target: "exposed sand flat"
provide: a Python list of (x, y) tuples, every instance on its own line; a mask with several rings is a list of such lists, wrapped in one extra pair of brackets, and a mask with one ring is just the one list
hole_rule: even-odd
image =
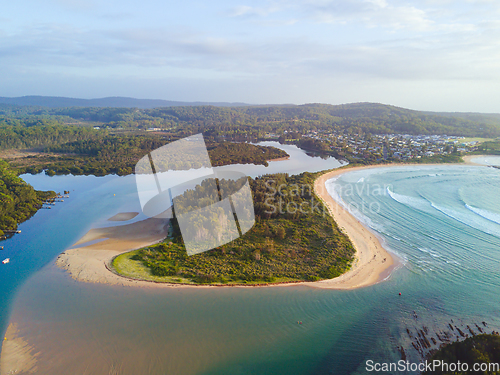
[[(80, 247), (70, 249), (63, 252), (57, 259), (56, 263), (59, 267), (68, 271), (73, 278), (79, 281), (126, 285), (137, 282), (116, 275), (108, 270), (107, 266), (113, 257), (122, 253), (150, 245), (158, 242), (164, 239), (167, 235), (168, 220), (164, 219), (155, 219), (151, 218), (139, 222), (115, 227), (92, 229), (77, 242), (74, 246), (85, 245)], [(86, 243), (90, 243), (89, 245), (85, 246)]]
[(8, 328), (5, 336), (2, 340), (3, 344), (2, 344), (0, 360), (0, 375), (22, 374), (36, 373), (37, 369), (36, 364), (36, 354), (32, 354), (33, 348), (26, 343), (24, 339), (18, 336), (18, 331), (15, 325), (11, 323)]
[(137, 212), (126, 212), (122, 213), (119, 213), (115, 215), (108, 219), (108, 221), (127, 221), (132, 219), (136, 217), (139, 213)]
[(467, 165), (481, 165), (470, 161), (474, 158), (484, 156), (482, 155), (468, 155), (463, 157), (464, 163)]

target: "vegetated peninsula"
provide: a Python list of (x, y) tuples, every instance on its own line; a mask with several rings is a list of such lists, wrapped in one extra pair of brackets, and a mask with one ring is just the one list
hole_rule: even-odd
[[(256, 220), (255, 226), (240, 238), (213, 250), (188, 257), (175, 219), (171, 221), (171, 229), (169, 237), (161, 243), (117, 256), (112, 263), (113, 269), (120, 275), (133, 278), (159, 282), (197, 284), (251, 284), (285, 282), (316, 281), (324, 279), (331, 279), (341, 275), (349, 269), (354, 258), (355, 251), (347, 236), (341, 232), (323, 204), (313, 191), (314, 181), (318, 174), (304, 173), (297, 176), (288, 176), (284, 174), (269, 175), (251, 180), (251, 188), (254, 201)], [(185, 194), (197, 194), (196, 190)]]
[(6, 235), (17, 229), (18, 224), (30, 218), (41, 206), (46, 200), (53, 197), (57, 194), (52, 191), (46, 192), (38, 191), (18, 177), (16, 171), (12, 170), (5, 161), (0, 160), (0, 239)]
[[(126, 175), (134, 173), (135, 166), (139, 159), (148, 153), (176, 139), (172, 138), (167, 139), (157, 135), (148, 136), (140, 135), (110, 135), (103, 137), (99, 137), (46, 147), (45, 152), (29, 157), (12, 160), (11, 165), (21, 173), (30, 173), (35, 174), (45, 171), (49, 175), (63, 174), (84, 175), (91, 174), (101, 176), (108, 174)], [(285, 151), (274, 147), (261, 146), (245, 143), (238, 144), (234, 143), (217, 143), (211, 142), (206, 145), (213, 166), (221, 166), (231, 164), (258, 164), (267, 166), (269, 160), (285, 158), (289, 156)]]

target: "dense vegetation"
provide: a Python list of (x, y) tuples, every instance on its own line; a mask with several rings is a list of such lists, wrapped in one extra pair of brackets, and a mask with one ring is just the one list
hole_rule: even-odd
[(477, 153), (480, 154), (500, 155), (500, 141), (488, 141), (479, 145)]
[(311, 281), (336, 277), (348, 270), (354, 255), (354, 249), (346, 236), (341, 233), (333, 220), (312, 190), (316, 174), (304, 173), (297, 176), (289, 176), (282, 174), (265, 176), (251, 181), (256, 219), (255, 226), (239, 239), (210, 251), (188, 257), (176, 221), (172, 221), (173, 234), (162, 243), (123, 255), (117, 258), (121, 262), (125, 261), (140, 263), (145, 266), (144, 278), (172, 282), (199, 283), (240, 283), (298, 281)]
[(219, 166), (231, 164), (258, 164), (267, 166), (268, 165), (267, 161), (279, 158), (282, 158), (290, 156), (284, 151), (275, 147), (259, 146), (246, 143), (221, 143), (208, 146), (208, 152), (213, 166)]
[[(134, 173), (134, 168), (139, 159), (151, 151), (168, 143), (170, 139), (159, 135), (109, 135), (46, 147), (44, 153), (17, 160), (12, 161), (11, 165), (17, 168), (20, 173), (39, 173), (46, 170), (49, 175), (60, 174), (86, 175), (91, 174), (100, 176), (108, 174), (126, 175)], [(266, 147), (249, 144), (219, 143), (212, 143), (207, 144), (209, 156), (213, 166), (218, 166), (230, 164), (245, 164), (249, 163), (267, 165), (267, 160), (289, 156), (285, 151), (272, 147)]]
[(268, 131), (281, 135), (285, 130), (302, 132), (316, 130), (361, 132), (377, 134), (395, 133), (418, 134), (441, 134), (467, 136), (500, 137), (500, 115), (456, 113), (438, 113), (414, 111), (393, 106), (371, 103), (357, 103), (341, 105), (309, 104), (304, 105), (226, 107), (204, 106), (165, 107), (152, 109), (120, 108), (71, 107), (67, 108), (25, 107), (0, 105), (0, 115), (17, 118), (27, 118), (34, 116), (59, 119), (64, 122), (79, 121), (97, 123), (109, 128), (140, 129), (155, 127), (166, 129), (176, 129), (180, 136), (202, 132), (209, 137), (224, 137), (235, 140), (241, 137), (248, 139), (258, 139)]
[(425, 156), (421, 158), (417, 159), (412, 159), (404, 162), (411, 164), (432, 164), (437, 163), (435, 164), (448, 163), (463, 163), (464, 161), (460, 153), (452, 153), (443, 155), (438, 154), (431, 156)]
[[(267, 136), (276, 137), (283, 143), (294, 143), (306, 150), (347, 160), (352, 163), (377, 163), (382, 158), (368, 151), (354, 155), (344, 141), (328, 143), (299, 135), (309, 131), (323, 131), (355, 134), (361, 136), (371, 133), (449, 134), (495, 136), (500, 135), (500, 116), (475, 114), (436, 114), (413, 111), (379, 104), (359, 103), (339, 106), (324, 105), (223, 107), (203, 106), (166, 107), (151, 109), (78, 107), (58, 108), (0, 105), (0, 150), (28, 148), (41, 153), (10, 161), (10, 165), (20, 172), (38, 173), (44, 170), (49, 174), (88, 174), (103, 175), (111, 173), (124, 175), (132, 173), (136, 162), (148, 152), (169, 142), (197, 133), (203, 133), (214, 166), (232, 163), (244, 163), (267, 164), (266, 160), (286, 156), (282, 151), (253, 146), (241, 142), (263, 140)], [(490, 147), (492, 153), (497, 152), (494, 143), (488, 142), (481, 147)], [(455, 161), (456, 157), (445, 157), (443, 161)], [(150, 127), (163, 131), (144, 132)], [(240, 142), (237, 146), (230, 142)]]
[(482, 371), (472, 372), (474, 364), (486, 363), (487, 364), (493, 363), (500, 364), (500, 336), (496, 335), (482, 334), (471, 337), (461, 342), (452, 343), (442, 348), (429, 358), (429, 363), (435, 360), (442, 361), (449, 364), (466, 363), (469, 371), (457, 371), (459, 372), (444, 371), (440, 368), (432, 372), (424, 372), (424, 374), (447, 375), (460, 375), (473, 374), (496, 375), (500, 374), (500, 371)]
[(63, 143), (91, 139), (104, 136), (106, 134), (99, 134), (91, 128), (87, 127), (80, 127), (69, 125), (64, 125), (56, 121), (38, 118), (21, 120), (9, 118), (0, 118), (0, 149), (42, 148), (48, 145), (58, 145)]
[(15, 171), (11, 170), (6, 162), (0, 160), (0, 236), (3, 236), (5, 230), (15, 230), (18, 224), (26, 220), (34, 214), (42, 203), (48, 198), (54, 196), (55, 192), (43, 192), (34, 190), (31, 186), (18, 177)]

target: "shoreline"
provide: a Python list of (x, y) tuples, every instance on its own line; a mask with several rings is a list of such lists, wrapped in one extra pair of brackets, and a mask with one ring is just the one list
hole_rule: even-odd
[(120, 226), (91, 229), (71, 247), (59, 255), (56, 261), (58, 267), (68, 272), (71, 277), (78, 281), (116, 285), (130, 285), (131, 281), (109, 271), (107, 267), (110, 260), (120, 254), (154, 244), (163, 240), (168, 235), (168, 219), (154, 219), (150, 218), (139, 222)]
[(60, 254), (56, 261), (58, 267), (67, 271), (73, 279), (80, 281), (113, 285), (149, 287), (252, 287), (304, 285), (317, 288), (340, 289), (353, 289), (373, 285), (385, 280), (398, 265), (399, 261), (384, 248), (376, 234), (360, 222), (329, 195), (325, 183), (330, 179), (352, 171), (377, 168), (427, 165), (480, 165), (469, 160), (482, 155), (470, 155), (464, 157), (465, 163), (435, 164), (419, 164), (407, 163), (368, 165), (368, 166), (341, 167), (323, 174), (314, 181), (314, 191), (323, 202), (339, 228), (348, 236), (356, 251), (355, 258), (350, 270), (336, 278), (312, 282), (300, 281), (254, 284), (195, 284), (160, 282), (137, 279), (117, 274), (110, 264), (116, 256), (134, 250), (160, 242), (168, 235), (168, 220), (150, 219), (126, 225), (115, 227), (92, 229), (69, 249)]
[[(111, 265), (114, 258), (118, 255), (162, 241), (167, 232), (166, 220), (162, 223), (154, 222), (155, 219), (148, 219), (141, 222), (115, 227), (92, 229), (73, 245), (73, 247), (65, 251), (57, 258), (56, 265), (60, 268), (66, 270), (74, 280), (79, 281), (112, 285), (148, 287), (259, 287), (293, 286), (302, 285), (318, 288), (341, 289), (352, 289), (376, 284), (386, 278), (396, 266), (393, 258), (382, 246), (376, 236), (355, 219), (352, 215), (340, 207), (327, 192), (324, 182), (333, 177), (353, 170), (387, 166), (386, 165), (374, 166), (352, 167), (336, 169), (322, 175), (316, 179), (314, 188), (315, 192), (323, 202), (339, 227), (344, 229), (356, 250), (355, 260), (350, 270), (338, 277), (314, 282), (300, 281), (246, 284), (195, 284), (162, 282), (138, 279), (117, 274)], [(143, 241), (138, 241), (135, 236), (140, 233)], [(159, 230), (158, 225), (164, 225), (163, 230)], [(156, 230), (151, 231), (156, 225)]]
[(317, 281), (313, 286), (332, 289), (353, 289), (373, 285), (387, 278), (393, 270), (399, 263), (382, 245), (378, 237), (369, 229), (359, 221), (329, 194), (325, 184), (329, 180), (333, 178), (349, 172), (374, 168), (387, 167), (388, 165), (361, 166), (342, 168), (325, 173), (316, 179), (314, 185), (314, 191), (327, 207), (330, 215), (332, 216), (338, 227), (350, 240), (355, 250), (355, 258), (350, 270), (338, 277), (333, 279)]
[(482, 164), (478, 164), (471, 161), (473, 157), (483, 157), (486, 155), (465, 155), (467, 156), (463, 156), (463, 158), (465, 165), (480, 165)]
[(314, 192), (321, 198), (340, 229), (348, 236), (356, 251), (354, 263), (349, 271), (334, 279), (318, 281), (314, 286), (335, 289), (353, 289), (373, 285), (385, 280), (399, 264), (400, 260), (393, 254), (389, 253), (382, 245), (380, 239), (369, 228), (359, 221), (328, 193), (325, 183), (332, 178), (341, 176), (342, 174), (358, 170), (414, 166), (431, 166), (454, 165), (485, 166), (484, 165), (472, 162), (473, 158), (487, 156), (485, 155), (464, 155), (462, 163), (433, 163), (429, 164), (407, 163), (395, 163), (348, 167), (343, 167), (326, 173), (315, 179)]
[(19, 336), (19, 332), (15, 323), (10, 323), (0, 346), (0, 375), (8, 375), (18, 373), (30, 374), (38, 372), (36, 364), (38, 354), (33, 352), (33, 347), (29, 345), (25, 339)]
[(465, 155), (467, 156), (463, 156), (464, 163), (465, 165), (478, 166), (482, 166), (487, 167), (490, 165), (481, 164), (472, 162), (473, 157), (474, 158), (478, 158), (483, 157), (481, 158), (492, 157), (499, 157), (499, 155)]
[(281, 157), (273, 159), (266, 160), (268, 161), (266, 162), (280, 161), (289, 160), (290, 158), (290, 156), (284, 156), (286, 157)]

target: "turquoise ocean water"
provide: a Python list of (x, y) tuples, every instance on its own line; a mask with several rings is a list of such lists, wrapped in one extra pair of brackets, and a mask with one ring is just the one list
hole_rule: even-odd
[[(327, 183), (330, 191), (378, 234), (386, 247), (401, 259), (400, 265), (386, 281), (371, 287), (349, 291), (321, 290), (303, 286), (254, 288), (143, 289), (81, 283), (74, 281), (53, 265), (53, 259), (93, 225), (104, 225), (106, 218), (120, 211), (139, 210), (132, 177), (65, 177), (27, 176), (27, 180), (39, 189), (71, 190), (70, 199), (51, 210), (42, 210), (22, 226), (23, 233), (3, 243), (12, 263), (0, 269), (2, 330), (11, 318), (37, 354), (39, 374), (364, 374), (366, 360), (381, 362), (401, 360), (401, 346), (410, 361), (417, 362), (422, 358), (413, 345), (418, 331), (425, 331), (429, 340), (460, 335), (449, 324), (468, 334), (467, 325), (476, 332), (500, 329), (500, 170), (489, 167), (443, 165), (383, 168), (346, 173), (338, 179)], [(298, 151), (297, 157), (311, 168), (315, 160)], [(318, 160), (318, 171), (334, 160)], [(287, 168), (298, 172), (292, 158)]]

